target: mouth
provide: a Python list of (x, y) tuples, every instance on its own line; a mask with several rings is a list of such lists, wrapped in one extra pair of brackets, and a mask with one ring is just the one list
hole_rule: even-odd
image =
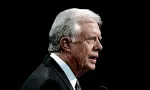
[(90, 59), (95, 59), (95, 60), (99, 57), (97, 56), (89, 56)]
[(91, 63), (95, 64), (97, 60), (95, 60), (99, 57), (97, 56), (89, 56), (89, 58), (91, 61)]

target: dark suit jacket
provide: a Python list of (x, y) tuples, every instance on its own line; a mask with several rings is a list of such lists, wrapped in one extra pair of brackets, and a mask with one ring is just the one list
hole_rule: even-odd
[(73, 88), (67, 77), (63, 71), (57, 63), (48, 55), (47, 54), (43, 61), (32, 74), (31, 74), (23, 85), (21, 89), (22, 90), (73, 90)]

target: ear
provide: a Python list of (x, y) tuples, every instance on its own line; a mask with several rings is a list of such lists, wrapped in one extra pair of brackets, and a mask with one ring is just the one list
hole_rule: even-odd
[(60, 40), (60, 47), (65, 51), (71, 52), (70, 51), (70, 47), (71, 49), (70, 44), (71, 43), (70, 39), (69, 39), (66, 37), (62, 37)]

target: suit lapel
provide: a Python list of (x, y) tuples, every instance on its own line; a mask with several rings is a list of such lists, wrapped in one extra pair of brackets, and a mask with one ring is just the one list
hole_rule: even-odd
[(66, 86), (66, 88), (67, 86), (69, 90), (73, 90), (73, 88), (71, 84), (66, 75), (59, 65), (58, 65), (54, 59), (49, 56), (51, 55), (46, 55), (46, 56), (43, 62), (49, 66), (50, 67), (54, 69), (59, 76), (63, 81)]

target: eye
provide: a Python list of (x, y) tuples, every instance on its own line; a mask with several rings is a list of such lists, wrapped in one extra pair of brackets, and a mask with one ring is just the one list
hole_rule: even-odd
[(96, 41), (96, 37), (93, 37), (89, 38), (89, 40), (93, 40)]
[(97, 38), (95, 37), (89, 37), (86, 39), (88, 43), (92, 43), (96, 42)]
[(91, 38), (95, 41), (98, 39), (95, 37)]

